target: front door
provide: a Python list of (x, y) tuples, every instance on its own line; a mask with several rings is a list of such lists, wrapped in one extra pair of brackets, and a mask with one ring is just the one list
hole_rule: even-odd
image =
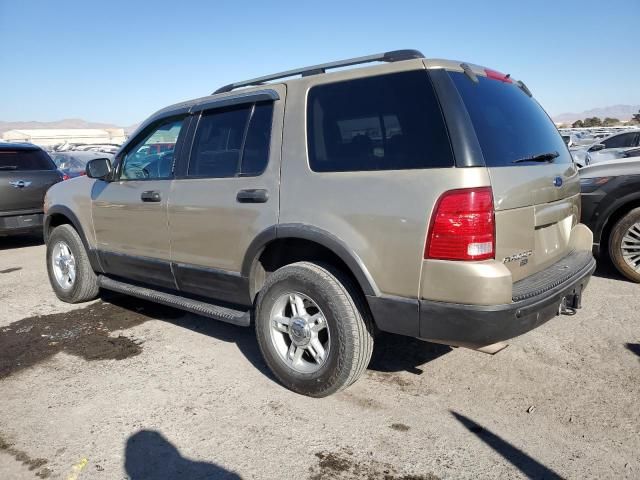
[(184, 163), (182, 175), (173, 181), (168, 212), (174, 272), (179, 290), (237, 304), (250, 304), (247, 279), (240, 275), (242, 262), (250, 244), (260, 232), (276, 225), (278, 220), (281, 134), (285, 87), (273, 86), (278, 90), (279, 100), (245, 104), (205, 111), (192, 121), (198, 122), (191, 146), (189, 161)]
[(176, 288), (170, 264), (170, 249), (167, 216), (168, 199), (173, 176), (174, 156), (182, 136), (184, 117), (174, 118), (162, 120), (141, 132), (117, 158), (113, 181), (97, 181), (92, 192), (93, 218), (99, 256), (105, 272), (138, 282), (169, 288)]

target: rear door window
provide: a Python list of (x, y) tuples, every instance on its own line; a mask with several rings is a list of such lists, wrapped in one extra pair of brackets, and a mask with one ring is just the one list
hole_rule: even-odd
[(419, 169), (429, 168), (452, 167), (454, 163), (452, 152), (443, 117), (427, 72), (420, 70), (365, 78), (315, 86), (309, 90), (307, 112), (308, 147), (309, 163), (312, 170), (318, 172)]
[(554, 163), (571, 163), (572, 159), (564, 142), (556, 127), (541, 106), (515, 84), (478, 76), (479, 83), (473, 82), (462, 72), (449, 72), (464, 102), (472, 122), (483, 153), (485, 162), (488, 167), (527, 165), (532, 165), (532, 162), (524, 162), (514, 163), (514, 161), (546, 153), (558, 152), (559, 156), (554, 159)]
[(266, 104), (256, 104), (251, 117), (243, 149), (241, 165), (241, 175), (246, 176), (256, 176), (261, 174), (265, 169), (268, 163), (273, 111), (273, 103)]
[(272, 102), (267, 104), (245, 105), (231, 109), (209, 111), (204, 113), (200, 119), (194, 139), (188, 169), (188, 176), (215, 178), (241, 176), (258, 176), (265, 170), (268, 162), (273, 108)]
[(41, 150), (6, 150), (0, 149), (0, 171), (31, 171), (54, 170), (55, 166), (48, 154)]

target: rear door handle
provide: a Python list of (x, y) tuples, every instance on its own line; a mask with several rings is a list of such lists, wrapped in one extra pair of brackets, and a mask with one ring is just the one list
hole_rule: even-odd
[(143, 191), (141, 195), (141, 200), (144, 202), (159, 202), (161, 201), (161, 197), (160, 192), (154, 191)]
[(241, 203), (263, 203), (267, 202), (269, 198), (267, 189), (246, 189), (244, 190), (240, 190), (237, 194), (237, 201)]

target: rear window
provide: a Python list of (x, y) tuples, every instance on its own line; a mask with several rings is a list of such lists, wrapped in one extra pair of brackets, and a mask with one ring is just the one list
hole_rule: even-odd
[(309, 92), (307, 118), (309, 163), (312, 170), (318, 172), (393, 170), (451, 167), (454, 162), (446, 127), (427, 72), (423, 71), (411, 71), (321, 85), (312, 88)]
[(43, 150), (4, 150), (0, 149), (0, 171), (23, 171), (46, 170), (54, 170), (55, 166), (48, 155)]
[(558, 152), (559, 156), (554, 159), (554, 163), (572, 163), (571, 157), (561, 136), (554, 124), (539, 104), (514, 84), (478, 76), (479, 83), (472, 82), (464, 73), (449, 72), (465, 104), (476, 132), (487, 167), (526, 165), (532, 165), (533, 162), (512, 163), (517, 160), (546, 153)]

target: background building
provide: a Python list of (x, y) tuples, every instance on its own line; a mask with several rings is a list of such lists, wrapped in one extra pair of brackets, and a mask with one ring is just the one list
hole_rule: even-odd
[(15, 129), (6, 131), (2, 135), (3, 140), (10, 142), (26, 142), (35, 144), (43, 147), (63, 144), (67, 143), (72, 144), (121, 144), (125, 141), (126, 136), (123, 128), (107, 128), (103, 129)]

